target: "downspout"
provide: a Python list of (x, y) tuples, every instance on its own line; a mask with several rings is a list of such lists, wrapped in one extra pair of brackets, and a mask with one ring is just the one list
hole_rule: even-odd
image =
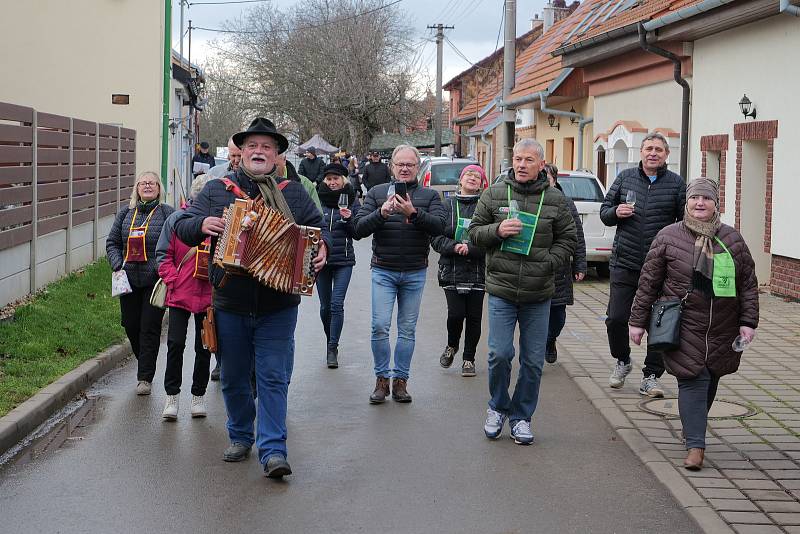
[(164, 50), (162, 112), (161, 153), (161, 171), (162, 189), (166, 191), (167, 185), (168, 161), (169, 152), (168, 147), (169, 111), (169, 97), (171, 74), (171, 18), (172, 0), (165, 0), (164, 29)]
[(780, 4), (779, 13), (785, 13), (799, 17), (800, 17), (800, 7), (796, 6), (790, 4), (790, 0), (780, 0)]
[(578, 148), (576, 170), (583, 168), (583, 147), (584, 129), (587, 124), (593, 123), (593, 117), (584, 119), (578, 121)]
[(689, 120), (690, 96), (690, 87), (688, 83), (681, 75), (681, 61), (679, 57), (673, 53), (647, 43), (647, 34), (641, 21), (638, 26), (639, 42), (640, 47), (649, 52), (659, 55), (668, 59), (674, 63), (674, 80), (682, 87), (683, 97), (682, 101), (681, 134), (680, 143), (681, 147), (680, 166), (680, 175), (685, 180), (687, 179), (688, 165), (688, 142)]

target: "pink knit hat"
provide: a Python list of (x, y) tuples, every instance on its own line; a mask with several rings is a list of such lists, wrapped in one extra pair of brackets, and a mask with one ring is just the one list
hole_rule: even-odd
[(463, 178), (464, 174), (471, 171), (476, 172), (481, 176), (481, 189), (488, 187), (488, 181), (485, 172), (480, 165), (471, 164), (467, 166), (462, 170), (459, 179), (459, 183), (461, 178)]

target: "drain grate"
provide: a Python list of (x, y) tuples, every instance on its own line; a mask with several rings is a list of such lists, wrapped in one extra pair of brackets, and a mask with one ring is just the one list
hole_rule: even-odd
[[(730, 401), (718, 401), (714, 402), (709, 413), (709, 419), (727, 419), (749, 417), (756, 414), (757, 411), (746, 405)], [(658, 398), (656, 399), (648, 399), (639, 403), (639, 407), (645, 412), (670, 418), (679, 418), (678, 403), (677, 398)]]

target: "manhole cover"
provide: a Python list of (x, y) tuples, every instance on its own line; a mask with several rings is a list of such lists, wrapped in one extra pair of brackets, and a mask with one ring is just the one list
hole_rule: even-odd
[[(754, 415), (756, 411), (745, 405), (729, 401), (715, 401), (709, 413), (709, 418), (719, 419), (748, 417)], [(650, 399), (643, 401), (639, 404), (640, 408), (647, 412), (672, 418), (679, 418), (678, 403), (677, 398), (662, 398), (658, 399)]]

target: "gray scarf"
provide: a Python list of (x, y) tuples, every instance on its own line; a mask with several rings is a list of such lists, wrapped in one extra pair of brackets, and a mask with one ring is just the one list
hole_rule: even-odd
[(262, 175), (256, 175), (251, 173), (243, 166), (241, 166), (242, 171), (258, 186), (265, 204), (266, 205), (281, 212), (286, 218), (294, 224), (295, 220), (291, 211), (282, 192), (278, 189), (276, 180), (277, 172), (276, 166), (271, 173)]

